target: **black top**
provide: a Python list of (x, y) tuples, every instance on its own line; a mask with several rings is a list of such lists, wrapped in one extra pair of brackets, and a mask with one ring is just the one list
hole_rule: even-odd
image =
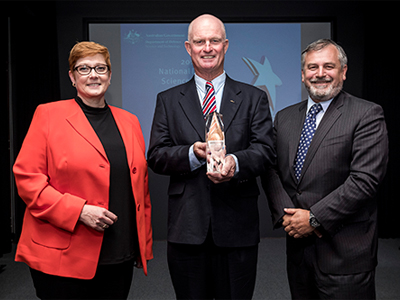
[(88, 106), (78, 97), (75, 99), (82, 109), (100, 140), (103, 146), (110, 164), (109, 210), (118, 216), (118, 221), (104, 231), (104, 237), (100, 255), (99, 264), (114, 264), (123, 262), (134, 258), (136, 252), (139, 255), (136, 222), (136, 216), (135, 203), (131, 185), (130, 170), (128, 165), (125, 147), (121, 136), (110, 109), (107, 103), (104, 108), (96, 108)]

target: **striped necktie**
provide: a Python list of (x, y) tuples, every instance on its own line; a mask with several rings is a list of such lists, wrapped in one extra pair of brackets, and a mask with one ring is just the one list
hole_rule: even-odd
[(206, 82), (206, 92), (205, 96), (203, 100), (202, 109), (204, 118), (206, 118), (207, 115), (215, 111), (216, 109), (216, 104), (215, 97), (214, 88), (211, 82)]
[(297, 180), (299, 180), (304, 161), (309, 147), (316, 129), (316, 115), (322, 110), (322, 106), (318, 103), (313, 105), (310, 109), (306, 117), (303, 127), (299, 144), (296, 158), (294, 167)]

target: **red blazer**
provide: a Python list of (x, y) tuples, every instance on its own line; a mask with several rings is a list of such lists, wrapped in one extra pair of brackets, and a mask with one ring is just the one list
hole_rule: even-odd
[[(37, 109), (13, 169), (19, 194), (27, 206), (25, 213), (22, 231), (16, 254), (16, 261), (24, 262), (34, 269), (53, 275), (91, 280), (95, 274), (103, 238), (103, 233), (94, 230), (78, 221), (83, 205), (88, 204), (108, 208), (110, 165), (102, 145), (95, 132), (78, 104), (72, 99), (39, 105)], [(125, 145), (128, 163), (131, 171), (132, 188), (136, 205), (136, 213), (139, 245), (144, 272), (147, 276), (147, 260), (153, 259), (152, 246), (151, 208), (148, 186), (148, 173), (143, 135), (137, 117), (127, 111), (110, 106), (113, 115)]]

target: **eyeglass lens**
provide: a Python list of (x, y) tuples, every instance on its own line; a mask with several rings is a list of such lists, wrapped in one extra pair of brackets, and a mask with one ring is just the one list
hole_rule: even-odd
[(96, 73), (101, 74), (105, 74), (108, 70), (108, 66), (106, 65), (98, 65), (94, 67), (87, 66), (85, 65), (81, 65), (83, 66), (79, 66), (75, 67), (75, 69), (79, 74), (83, 75), (87, 75), (91, 73), (93, 69), (94, 69)]

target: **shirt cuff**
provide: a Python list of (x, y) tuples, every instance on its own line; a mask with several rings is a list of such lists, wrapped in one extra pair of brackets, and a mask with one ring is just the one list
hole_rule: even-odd
[(234, 175), (235, 176), (238, 174), (239, 170), (239, 163), (237, 157), (233, 154), (228, 154), (227, 156), (229, 155), (233, 157), (235, 161), (236, 165), (236, 169)]
[(194, 153), (193, 149), (194, 145), (192, 145), (189, 149), (189, 162), (191, 171), (193, 171), (199, 168), (206, 163), (206, 160), (204, 159), (199, 160)]

